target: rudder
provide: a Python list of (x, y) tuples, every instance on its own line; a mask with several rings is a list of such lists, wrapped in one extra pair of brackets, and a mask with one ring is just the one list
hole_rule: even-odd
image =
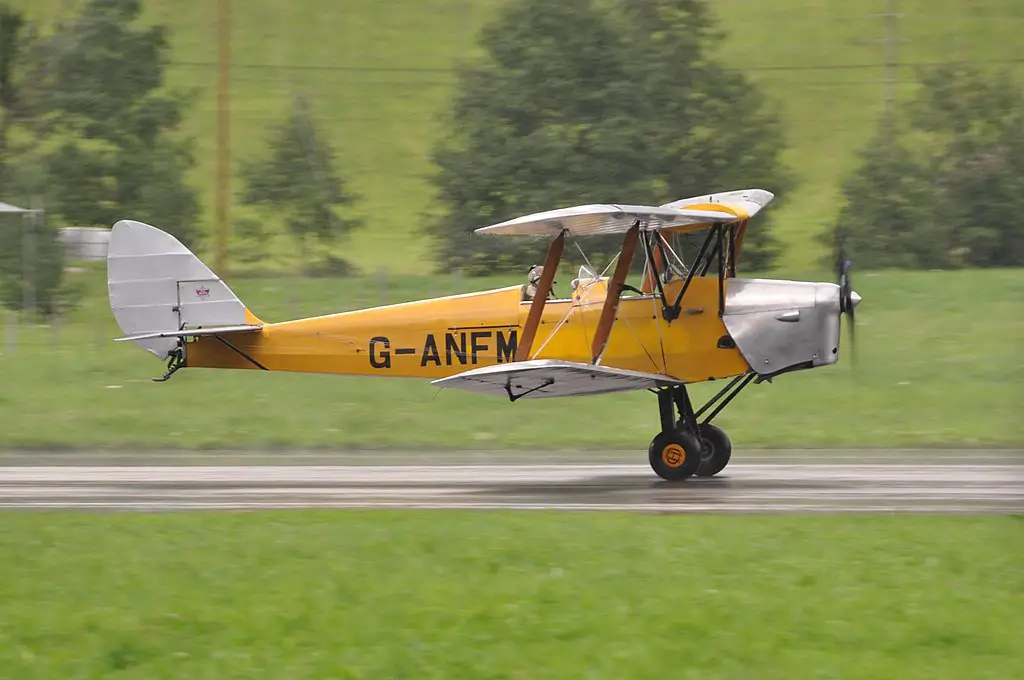
[[(261, 324), (224, 282), (174, 236), (147, 224), (131, 220), (120, 220), (112, 227), (107, 256), (108, 292), (112, 311), (123, 333), (129, 336), (201, 327)], [(166, 359), (179, 342), (178, 338), (151, 337), (132, 341), (161, 359)]]

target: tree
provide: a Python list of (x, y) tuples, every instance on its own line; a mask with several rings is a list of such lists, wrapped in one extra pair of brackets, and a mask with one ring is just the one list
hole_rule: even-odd
[[(29, 304), (31, 310), (50, 315), (60, 310), (69, 299), (67, 290), (62, 289), (63, 253), (56, 230), (38, 214), (29, 215), (7, 214), (0, 222), (0, 303), (11, 309), (22, 309)], [(21, 13), (0, 4), (0, 189), (3, 199), (20, 202), (26, 197), (19, 180), (30, 175), (30, 169), (19, 165), (16, 158), (23, 149), (11, 142), (12, 130), (26, 118), (22, 97), (22, 84), (19, 77), (24, 72), (26, 51), (32, 45), (33, 31)]]
[(29, 72), (33, 67), (30, 57), (35, 51), (37, 29), (20, 12), (12, 10), (6, 5), (0, 5), (0, 200), (24, 205), (39, 194), (36, 190), (43, 182), (36, 151), (37, 141), (26, 128), (39, 116), (32, 104), (36, 90), (35, 83)]
[(843, 188), (847, 201), (840, 214), (833, 232), (821, 240), (833, 241), (837, 248), (841, 240), (846, 255), (862, 265), (879, 265), (906, 268), (943, 266), (948, 260), (948, 221), (934, 221), (935, 187), (926, 176), (913, 154), (903, 145), (893, 140), (890, 130), (883, 128), (860, 153), (861, 171), (850, 177)]
[(73, 292), (62, 288), (62, 277), (64, 261), (62, 248), (55, 229), (48, 225), (41, 213), (27, 216), (8, 216), (0, 221), (0, 303), (10, 309), (29, 311), (49, 316), (62, 311)]
[[(707, 47), (723, 41), (725, 35), (715, 27), (707, 3), (691, 0), (622, 0), (630, 59), (630, 88), (623, 98), (634, 97), (629, 106), (635, 111), (638, 105), (646, 108), (641, 119), (645, 156), (636, 160), (639, 170), (655, 161), (657, 173), (650, 203), (707, 193), (710, 186), (718, 190), (752, 187), (766, 188), (780, 196), (773, 208), (784, 202), (786, 192), (796, 184), (793, 174), (781, 162), (786, 137), (780, 115), (744, 74), (724, 68), (714, 60)], [(772, 235), (773, 209), (756, 218), (744, 241), (741, 263), (745, 269), (769, 270), (779, 252), (779, 243)], [(633, 93), (642, 84), (640, 97)]]
[[(271, 128), (269, 143), (269, 157), (251, 159), (243, 164), (241, 174), (245, 187), (242, 198), (245, 204), (266, 207), (284, 217), (289, 230), (299, 244), (303, 262), (308, 264), (310, 248), (328, 246), (361, 224), (360, 219), (340, 217), (338, 210), (353, 205), (357, 198), (348, 191), (335, 166), (335, 151), (317, 128), (308, 103), (303, 97), (296, 97), (287, 118)], [(343, 272), (347, 269), (341, 260), (322, 252), (321, 263), (332, 264)]]
[(843, 186), (847, 204), (837, 220), (832, 237), (842, 237), (849, 255), (868, 266), (916, 268), (1019, 266), (1024, 260), (1024, 232), (1019, 215), (1024, 214), (1024, 92), (1006, 73), (989, 76), (967, 65), (944, 65), (923, 71), (918, 95), (898, 120), (881, 122), (876, 137), (861, 156), (861, 164)]
[(22, 14), (11, 9), (6, 5), (0, 5), (0, 189), (7, 192), (10, 184), (7, 180), (8, 142), (11, 129), (19, 117), (20, 111), (20, 91), (15, 75), (21, 63), (26, 41), (25, 28), (25, 20)]
[(199, 207), (194, 190), (185, 181), (185, 173), (194, 166), (191, 141), (178, 132), (189, 97), (165, 90), (163, 81), (169, 50), (167, 31), (163, 26), (139, 27), (141, 8), (138, 0), (87, 0), (78, 15), (66, 24), (59, 24), (53, 34), (36, 42), (30, 50), (32, 99), (28, 104), (35, 120), (33, 130), (38, 144), (35, 150), (42, 172), (41, 185), (34, 188), (46, 198), (47, 213), (70, 225), (109, 225), (125, 216), (156, 224), (196, 248)]
[[(700, 0), (619, 0), (612, 13), (592, 0), (519, 0), (508, 6), (479, 36), (486, 55), (482, 62), (460, 69), (448, 133), (432, 154), (439, 171), (433, 179), (443, 208), (427, 227), (437, 239), (440, 263), (478, 273), (498, 268), (517, 267), (540, 256), (543, 244), (473, 236), (472, 229), (529, 212), (588, 202), (664, 203), (681, 197), (747, 186), (760, 186), (778, 192), (791, 186), (791, 177), (778, 160), (783, 147), (781, 125), (756, 89), (740, 74), (726, 71), (707, 54), (707, 45), (716, 39), (710, 14)], [(744, 248), (743, 266), (768, 268), (775, 253), (766, 222), (759, 217)], [(589, 241), (588, 247), (606, 255), (617, 249), (617, 239)]]

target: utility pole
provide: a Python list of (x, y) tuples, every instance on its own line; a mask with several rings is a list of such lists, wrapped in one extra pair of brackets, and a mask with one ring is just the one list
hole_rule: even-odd
[(884, 51), (885, 55), (885, 85), (884, 114), (887, 125), (891, 118), (894, 107), (894, 98), (895, 84), (898, 76), (899, 58), (898, 54), (899, 32), (899, 18), (902, 16), (898, 13), (897, 0), (886, 0), (885, 9), (883, 15), (885, 23)]
[(217, 87), (216, 165), (215, 190), (215, 265), (218, 276), (227, 277), (228, 262), (227, 241), (229, 226), (230, 156), (230, 77), (231, 0), (218, 0), (217, 9), (218, 74)]
[(883, 119), (888, 126), (895, 112), (896, 86), (898, 80), (900, 61), (898, 48), (900, 43), (910, 42), (906, 39), (900, 37), (900, 20), (903, 16), (899, 11), (898, 0), (885, 0), (883, 13), (854, 17), (843, 18), (874, 19), (881, 18), (884, 22), (884, 37), (876, 40), (857, 40), (858, 44), (875, 44), (882, 43), (884, 52), (884, 67), (885, 71), (884, 80)]

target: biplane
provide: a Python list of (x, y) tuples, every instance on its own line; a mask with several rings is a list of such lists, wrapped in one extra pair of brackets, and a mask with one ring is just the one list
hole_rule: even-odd
[[(847, 314), (851, 323), (860, 298), (851, 288), (847, 261), (842, 266), (838, 283), (739, 278), (736, 271), (749, 221), (775, 198), (769, 191), (750, 189), (689, 198), (658, 206), (589, 204), (531, 214), (475, 230), (485, 236), (546, 236), (549, 240), (543, 266), (534, 266), (527, 284), (275, 323), (264, 322), (245, 306), (228, 286), (173, 236), (145, 223), (123, 220), (114, 224), (108, 250), (108, 286), (111, 309), (127, 339), (168, 363), (164, 381), (181, 368), (192, 367), (424, 378), (439, 386), (517, 400), (648, 390), (656, 395), (660, 425), (647, 450), (654, 473), (669, 481), (718, 474), (730, 461), (732, 445), (727, 435), (711, 421), (746, 387), (785, 373), (835, 364), (838, 359), (841, 317)], [(570, 285), (559, 291), (554, 283), (568, 238), (575, 242), (597, 235), (622, 235), (621, 250), (602, 273), (586, 262)], [(690, 400), (688, 384), (717, 380), (729, 382), (699, 409)], [(636, 285), (629, 284), (633, 263), (642, 257), (643, 267)], [(695, 252), (685, 262), (680, 241), (689, 240)]]

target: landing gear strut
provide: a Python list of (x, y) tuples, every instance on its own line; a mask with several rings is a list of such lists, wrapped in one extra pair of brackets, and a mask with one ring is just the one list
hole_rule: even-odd
[[(737, 377), (698, 410), (694, 411), (685, 385), (674, 385), (655, 390), (658, 397), (661, 426), (661, 432), (653, 438), (649, 448), (649, 462), (655, 473), (667, 480), (682, 480), (692, 476), (709, 477), (721, 472), (731, 460), (732, 444), (724, 431), (710, 422), (740, 391), (755, 378), (754, 372)], [(705, 411), (718, 404), (701, 423), (700, 418)]]

